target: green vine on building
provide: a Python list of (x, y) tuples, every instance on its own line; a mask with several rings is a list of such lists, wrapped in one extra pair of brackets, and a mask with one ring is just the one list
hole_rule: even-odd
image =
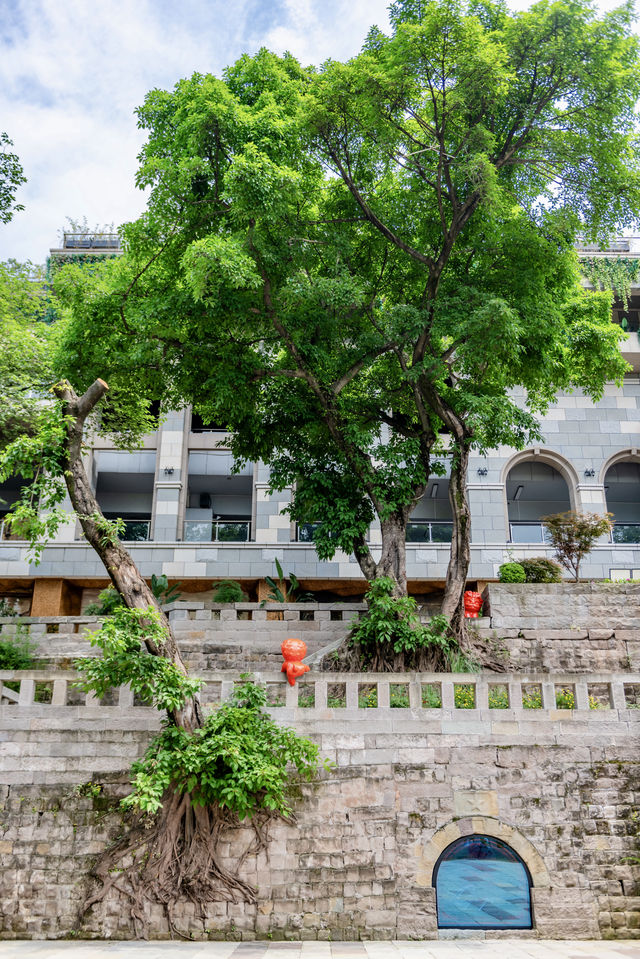
[(581, 272), (596, 290), (612, 290), (623, 303), (624, 309), (627, 310), (631, 291), (631, 285), (640, 281), (640, 258), (620, 257), (615, 258), (605, 257), (580, 257)]

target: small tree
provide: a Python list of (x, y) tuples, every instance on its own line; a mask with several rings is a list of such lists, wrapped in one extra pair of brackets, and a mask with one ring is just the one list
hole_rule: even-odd
[(559, 562), (574, 575), (574, 580), (578, 583), (580, 562), (589, 553), (600, 536), (610, 533), (612, 529), (611, 512), (604, 515), (569, 511), (544, 517), (542, 521), (549, 532)]

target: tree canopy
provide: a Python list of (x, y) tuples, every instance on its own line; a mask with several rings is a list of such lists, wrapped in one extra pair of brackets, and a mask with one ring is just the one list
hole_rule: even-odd
[[(229, 425), (236, 457), (268, 461), (274, 488), (294, 485), (292, 517), (317, 522), (316, 549), (327, 558), (338, 548), (355, 553), (367, 578), (388, 574), (405, 590), (404, 530), (431, 474), (450, 468), (454, 532), (448, 613), (458, 609), (468, 562), (469, 518), (464, 491), (468, 453), (505, 443), (518, 448), (540, 434), (535, 415), (546, 408), (559, 388), (580, 387), (597, 399), (606, 380), (623, 376), (619, 329), (610, 323), (611, 294), (581, 289), (575, 236), (602, 237), (637, 220), (640, 198), (635, 105), (640, 93), (640, 72), (629, 4), (599, 18), (589, 2), (540, 2), (521, 14), (493, 2), (405, 2), (392, 5), (392, 35), (372, 29), (361, 53), (347, 63), (328, 62), (319, 70), (302, 68), (291, 55), (279, 58), (265, 50), (243, 57), (220, 78), (196, 74), (169, 91), (153, 90), (137, 113), (146, 134), (137, 183), (150, 189), (147, 213), (124, 229), (125, 257), (91, 274), (70, 268), (57, 283), (71, 316), (62, 346), (65, 369), (82, 388), (98, 375), (142, 404), (161, 397), (168, 407), (191, 402), (204, 418)], [(374, 517), (382, 524), (382, 556), (376, 561), (365, 538)], [(528, 407), (522, 410), (510, 396), (517, 385), (526, 388)]]
[(18, 187), (27, 181), (23, 173), (23, 169), (18, 156), (9, 149), (13, 146), (13, 142), (8, 136), (6, 132), (0, 132), (0, 222), (7, 223), (11, 220), (15, 212), (22, 211), (24, 206), (14, 201)]

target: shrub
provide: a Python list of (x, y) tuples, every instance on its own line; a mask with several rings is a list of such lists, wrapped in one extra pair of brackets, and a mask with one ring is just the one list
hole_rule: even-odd
[(247, 597), (239, 583), (235, 581), (222, 581), (214, 585), (213, 602), (220, 603), (234, 603), (246, 601)]
[(121, 596), (113, 586), (109, 586), (98, 594), (98, 600), (88, 605), (84, 611), (85, 615), (109, 616), (114, 614), (115, 610), (124, 607), (124, 602)]
[(503, 583), (522, 583), (526, 581), (526, 577), (525, 570), (521, 563), (511, 561), (501, 565), (498, 572), (499, 574), (499, 581)]
[(393, 595), (394, 583), (390, 577), (380, 577), (372, 582), (365, 598), (368, 605), (368, 613), (356, 621), (352, 631), (352, 640), (359, 645), (366, 658), (372, 657), (380, 646), (390, 647), (395, 654), (411, 655), (422, 649), (430, 648), (445, 658), (458, 651), (457, 643), (448, 634), (448, 620), (442, 615), (434, 616), (428, 624), (421, 624), (415, 600), (407, 596), (397, 597)]
[(519, 561), (519, 565), (525, 570), (525, 581), (528, 583), (557, 583), (562, 581), (562, 573), (561, 566), (553, 560), (542, 557), (536, 557), (529, 559), (523, 559)]
[(12, 600), (5, 598), (0, 598), (0, 617), (15, 617), (19, 615), (19, 607), (18, 600)]
[(542, 521), (548, 531), (559, 562), (572, 573), (576, 582), (579, 580), (579, 569), (581, 561), (592, 549), (599, 537), (612, 531), (611, 512), (603, 515), (569, 511), (544, 517)]
[(15, 637), (8, 638), (0, 641), (0, 669), (11, 670), (31, 669), (37, 666), (32, 655), (37, 645), (30, 641), (26, 628), (18, 626)]

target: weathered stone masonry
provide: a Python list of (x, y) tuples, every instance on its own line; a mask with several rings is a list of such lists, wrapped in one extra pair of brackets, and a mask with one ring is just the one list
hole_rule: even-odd
[[(257, 907), (220, 903), (203, 924), (185, 904), (182, 925), (198, 937), (375, 938), (437, 937), (433, 867), (441, 851), (460, 834), (483, 833), (503, 838), (523, 857), (533, 877), (534, 930), (510, 935), (566, 937), (635, 936), (640, 925), (637, 868), (621, 860), (637, 853), (635, 810), (640, 806), (637, 710), (627, 708), (640, 674), (578, 676), (487, 674), (455, 677), (455, 683), (474, 682), (477, 709), (455, 709), (453, 676), (309, 675), (316, 700), (312, 709), (297, 706), (298, 688), (285, 690), (285, 704), (272, 714), (320, 743), (323, 754), (337, 761), (336, 769), (304, 791), (295, 825), (276, 823), (268, 856), (247, 862), (243, 873), (260, 888)], [(117, 777), (142, 750), (158, 719), (150, 709), (133, 707), (125, 689), (117, 706), (103, 706), (69, 689), (69, 675), (56, 671), (22, 674), (16, 703), (0, 707), (3, 807), (0, 836), (3, 937), (59, 937), (75, 931), (85, 936), (127, 937), (134, 933), (121, 904), (113, 900), (80, 927), (77, 919), (90, 861), (119, 830), (118, 815), (104, 811), (104, 796), (82, 800), (72, 794), (76, 783)], [(509, 709), (488, 709), (489, 684), (505, 681), (511, 702)], [(233, 673), (207, 674), (207, 696), (227, 695)], [(420, 686), (440, 682), (442, 708), (422, 709)], [(520, 696), (533, 682), (540, 684), (544, 709), (522, 709)], [(224, 854), (236, 859), (251, 838), (247, 830), (230, 833)], [(555, 710), (555, 688), (572, 685), (578, 709)], [(390, 682), (402, 685), (409, 693), (409, 708), (389, 708)], [(327, 708), (327, 680), (344, 686), (345, 708)], [(609, 709), (588, 709), (588, 694), (594, 683), (607, 691)], [(358, 692), (377, 685), (378, 708), (358, 708)], [(168, 935), (159, 909), (151, 918), (151, 935)], [(49, 684), (54, 703), (35, 704), (34, 693)], [(261, 679), (284, 690), (280, 675), (266, 672)]]

